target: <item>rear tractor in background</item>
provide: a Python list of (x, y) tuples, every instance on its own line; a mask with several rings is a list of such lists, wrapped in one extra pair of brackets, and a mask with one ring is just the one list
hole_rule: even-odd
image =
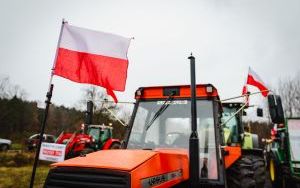
[[(238, 160), (232, 164), (232, 166), (228, 169), (227, 173), (231, 174), (228, 178), (229, 183), (235, 187), (264, 187), (266, 176), (265, 161), (265, 157), (263, 149), (259, 147), (259, 140), (258, 135), (246, 131), (243, 124), (242, 119), (246, 107), (248, 106), (243, 103), (239, 102), (227, 102), (222, 104), (223, 108), (222, 119), (222, 125), (224, 133), (224, 140), (226, 146), (231, 146), (236, 147), (240, 149), (242, 154)], [(248, 175), (253, 173), (252, 177)]]
[(300, 187), (300, 117), (288, 118), (284, 118), (284, 114), (280, 97), (277, 95), (269, 95), (268, 99), (271, 119), (274, 124), (274, 128), (272, 130), (272, 141), (270, 144), (270, 149), (268, 152), (268, 168), (271, 181), (274, 188), (296, 187)]
[(85, 123), (82, 127), (80, 131), (73, 133), (66, 133), (62, 132), (57, 138), (56, 143), (61, 144), (66, 144), (65, 158), (67, 159), (86, 154), (96, 151), (100, 150), (115, 149), (119, 149), (121, 144), (118, 139), (113, 138), (113, 127), (104, 125), (92, 125), (93, 104), (90, 100), (87, 105), (87, 109)]

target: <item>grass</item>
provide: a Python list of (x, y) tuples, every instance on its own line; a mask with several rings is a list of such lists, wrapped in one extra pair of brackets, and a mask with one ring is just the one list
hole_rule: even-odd
[[(0, 175), (1, 173), (0, 180), (0, 188), (22, 188), (29, 187), (32, 170), (32, 166), (25, 166), (21, 167), (0, 167)], [(37, 188), (42, 188), (47, 175), (50, 168), (49, 166), (43, 166), (38, 166), (35, 177), (35, 182), (34, 187)]]
[[(6, 152), (0, 152), (0, 167), (17, 167), (28, 166), (32, 165), (33, 162), (35, 157), (35, 153), (31, 152), (16, 152), (12, 153)], [(39, 164), (44, 165), (44, 166), (50, 164), (50, 162), (40, 161)]]
[(14, 143), (11, 145), (11, 149), (14, 150), (22, 150), (23, 149), (23, 145), (18, 143)]
[[(0, 152), (0, 188), (22, 188), (29, 187), (31, 176), (32, 170), (32, 166), (34, 159), (35, 153), (31, 152), (25, 152), (14, 152), (13, 153), (7, 152)], [(36, 171), (35, 182), (35, 188), (42, 188), (46, 177), (50, 168), (49, 166), (50, 162), (39, 161), (39, 165)]]

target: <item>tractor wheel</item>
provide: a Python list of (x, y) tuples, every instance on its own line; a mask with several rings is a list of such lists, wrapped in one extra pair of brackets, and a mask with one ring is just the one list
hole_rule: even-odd
[(252, 158), (253, 164), (252, 168), (253, 166), (254, 175), (254, 179), (256, 183), (256, 187), (259, 188), (263, 188), (265, 184), (266, 178), (266, 171), (265, 162), (264, 158), (253, 155), (251, 156)]
[(115, 142), (113, 143), (112, 143), (109, 149), (120, 149), (121, 148), (121, 144), (119, 142)]
[(272, 187), (277, 188), (282, 188), (284, 187), (284, 183), (283, 179), (284, 180), (282, 171), (279, 166), (273, 158), (270, 158), (268, 166), (268, 169), (270, 177), (271, 183), (272, 183)]
[(264, 187), (265, 179), (265, 167), (263, 158), (257, 156), (251, 155), (244, 155), (228, 169), (226, 173), (227, 175), (228, 187), (233, 188), (241, 188), (239, 187), (248, 188), (262, 188)]

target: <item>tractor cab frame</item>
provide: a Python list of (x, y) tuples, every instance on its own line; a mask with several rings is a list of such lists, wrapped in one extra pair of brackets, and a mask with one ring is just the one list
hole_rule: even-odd
[[(148, 150), (171, 149), (180, 149), (185, 150), (188, 154), (189, 146), (189, 139), (191, 131), (191, 102), (190, 85), (183, 86), (147, 87), (137, 89), (135, 94), (136, 102), (127, 134), (125, 145), (125, 149), (144, 149)], [(223, 138), (221, 135), (220, 120), (222, 109), (217, 91), (211, 84), (205, 85), (197, 85), (196, 89), (197, 121), (197, 131), (199, 138), (199, 148), (196, 149), (199, 151), (199, 180), (198, 184), (221, 185), (225, 185), (223, 160), (221, 152), (221, 145)]]
[(244, 129), (244, 124), (243, 126), (242, 118), (244, 113), (244, 109), (248, 107), (243, 103), (241, 102), (224, 102), (226, 103), (222, 103), (223, 109), (222, 118), (225, 144), (231, 146), (241, 146), (244, 152), (246, 151), (244, 150), (251, 150), (252, 153), (260, 154), (262, 157), (263, 153), (262, 149), (259, 149), (259, 139), (257, 134), (250, 133), (250, 132)]

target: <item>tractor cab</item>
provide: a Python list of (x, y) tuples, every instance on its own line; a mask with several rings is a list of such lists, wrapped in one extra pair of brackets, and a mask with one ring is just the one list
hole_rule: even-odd
[[(126, 143), (126, 149), (159, 150), (163, 149), (172, 150), (180, 150), (185, 151), (188, 155), (189, 147), (189, 140), (191, 132), (191, 104), (190, 85), (185, 86), (146, 87), (137, 89), (135, 96), (137, 101), (135, 106), (131, 124)], [(223, 175), (220, 170), (222, 169), (220, 162), (220, 148), (219, 141), (220, 140), (219, 120), (221, 108), (217, 91), (211, 84), (205, 85), (197, 85), (196, 89), (197, 93), (196, 97), (197, 113), (197, 126), (199, 141), (199, 177), (206, 181), (212, 181), (216, 183), (223, 183)]]
[(110, 126), (100, 125), (89, 125), (87, 132), (88, 135), (92, 136), (95, 149), (98, 149), (103, 147), (103, 146), (106, 142), (108, 140), (111, 138), (112, 138), (112, 129), (114, 129)]
[(238, 111), (243, 105), (243, 103), (237, 102), (233, 103), (222, 103), (223, 109), (222, 117), (222, 121), (224, 124), (223, 131), (224, 129), (224, 135), (225, 143), (229, 145), (233, 145), (236, 144), (241, 143), (242, 137), (241, 139), (243, 132), (244, 134), (244, 130), (242, 122), (242, 117), (243, 111), (242, 109), (239, 113)]
[(259, 139), (257, 134), (253, 134), (245, 130), (243, 125), (242, 118), (244, 112), (245, 104), (241, 102), (230, 102), (226, 103), (222, 103), (223, 108), (222, 119), (224, 135), (224, 137), (226, 145), (235, 146), (239, 145), (242, 146), (242, 149), (250, 149), (259, 148)]

